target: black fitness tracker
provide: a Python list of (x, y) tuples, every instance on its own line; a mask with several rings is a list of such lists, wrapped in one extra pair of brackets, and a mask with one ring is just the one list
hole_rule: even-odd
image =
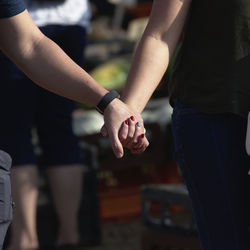
[(109, 104), (111, 102), (116, 98), (119, 98), (120, 96), (118, 92), (114, 90), (111, 90), (111, 91), (104, 95), (103, 97), (97, 105), (96, 108), (99, 113), (103, 114), (106, 108)]

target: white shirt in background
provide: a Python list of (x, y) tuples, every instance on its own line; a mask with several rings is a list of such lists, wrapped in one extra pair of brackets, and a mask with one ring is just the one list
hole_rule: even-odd
[(37, 26), (41, 27), (47, 25), (53, 24), (62, 25), (78, 25), (87, 28), (89, 27), (90, 17), (90, 10), (88, 0), (66, 0), (60, 3), (60, 1), (56, 2), (50, 1), (52, 2), (39, 2), (39, 0), (26, 0), (28, 10), (32, 18)]

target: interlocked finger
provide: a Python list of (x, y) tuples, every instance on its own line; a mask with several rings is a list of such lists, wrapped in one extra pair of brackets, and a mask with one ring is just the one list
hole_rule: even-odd
[(121, 126), (119, 133), (119, 138), (123, 146), (127, 146), (125, 145), (128, 133), (129, 127), (129, 122), (127, 119)]

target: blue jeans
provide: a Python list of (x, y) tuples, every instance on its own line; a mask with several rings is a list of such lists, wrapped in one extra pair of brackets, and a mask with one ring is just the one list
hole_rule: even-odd
[(207, 250), (250, 250), (250, 234), (249, 230), (250, 220), (250, 178), (247, 174), (250, 167), (250, 157), (246, 154), (245, 145), (246, 127), (247, 123), (246, 119), (230, 113), (220, 114), (205, 114), (197, 111), (179, 102), (175, 102), (172, 120), (176, 157), (192, 200), (194, 216), (197, 224), (202, 249)]

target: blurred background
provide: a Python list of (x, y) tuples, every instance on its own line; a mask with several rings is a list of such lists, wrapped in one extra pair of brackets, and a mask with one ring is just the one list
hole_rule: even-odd
[[(117, 160), (114, 156), (108, 139), (101, 136), (99, 131), (103, 123), (103, 117), (90, 107), (79, 104), (73, 114), (73, 124), (74, 132), (80, 140), (81, 149), (87, 163), (83, 178), (83, 192), (79, 217), (79, 227), (82, 249), (103, 250), (140, 250), (187, 249), (191, 250), (200, 249), (190, 209), (190, 202), (177, 165), (174, 159), (173, 142), (170, 119), (172, 110), (168, 102), (167, 82), (171, 69), (171, 63), (163, 79), (150, 102), (143, 113), (144, 120), (150, 145), (144, 154), (138, 155), (132, 155), (126, 151), (123, 159)], [(88, 35), (88, 42), (85, 52), (83, 68), (88, 72), (102, 85), (108, 89), (115, 89), (120, 93), (125, 82), (134, 51), (146, 25), (152, 5), (153, 0), (90, 0), (91, 12), (91, 25)], [(37, 216), (39, 241), (41, 245), (48, 245), (56, 239), (57, 222), (46, 177), (41, 168), (41, 176), (39, 182), (39, 192)], [(36, 137), (34, 133), (34, 143), (36, 143)], [(37, 146), (37, 154), (39, 154), (39, 146)]]

